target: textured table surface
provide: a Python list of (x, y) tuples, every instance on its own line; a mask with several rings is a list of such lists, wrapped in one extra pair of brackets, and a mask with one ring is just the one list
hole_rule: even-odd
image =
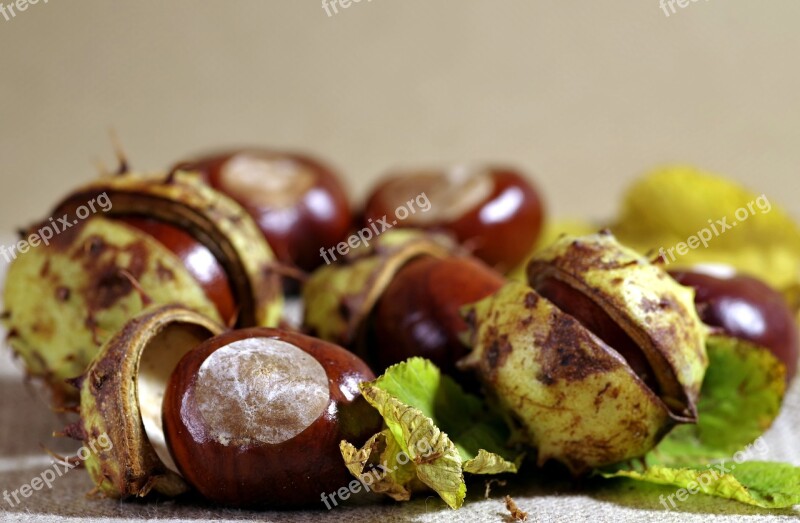
[[(13, 507), (0, 498), (0, 516), (3, 520), (40, 522), (65, 520), (98, 521), (164, 521), (169, 520), (200, 521), (324, 521), (339, 522), (382, 521), (386, 523), (397, 521), (439, 522), (444, 521), (511, 521), (502, 499), (504, 494), (511, 494), (520, 508), (529, 513), (529, 522), (586, 521), (598, 522), (658, 521), (705, 522), (728, 521), (771, 521), (800, 519), (799, 509), (768, 511), (733, 502), (697, 495), (678, 505), (678, 510), (666, 511), (659, 501), (659, 495), (671, 495), (676, 489), (669, 487), (647, 487), (590, 482), (577, 486), (562, 482), (554, 484), (530, 471), (525, 477), (509, 483), (506, 487), (493, 486), (490, 498), (485, 500), (483, 481), (470, 484), (466, 506), (458, 511), (450, 511), (437, 497), (420, 498), (410, 503), (396, 504), (370, 498), (328, 511), (320, 503), (320, 510), (304, 512), (255, 512), (217, 509), (187, 502), (161, 501), (120, 502), (85, 497), (92, 485), (84, 470), (72, 470), (54, 481), (51, 489), (43, 488)], [(70, 451), (68, 442), (52, 440), (49, 434), (64, 425), (23, 382), (18, 366), (4, 347), (0, 361), (0, 493), (17, 489), (51, 467), (51, 459), (40, 449), (42, 444), (61, 452)], [(765, 437), (769, 449), (765, 459), (786, 461), (800, 466), (795, 429), (800, 423), (800, 389), (796, 382), (787, 399), (780, 417)]]

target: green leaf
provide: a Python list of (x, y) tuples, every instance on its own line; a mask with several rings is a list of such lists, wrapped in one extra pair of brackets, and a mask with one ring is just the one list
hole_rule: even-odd
[[(800, 229), (787, 213), (764, 195), (758, 195), (747, 190), (730, 180), (689, 167), (678, 166), (657, 170), (635, 183), (627, 192), (619, 216), (612, 230), (620, 241), (644, 253), (672, 249), (705, 231), (706, 245), (694, 243), (695, 248), (688, 248), (683, 256), (673, 249), (674, 260), (668, 255), (672, 267), (688, 267), (701, 263), (721, 263), (735, 266), (739, 271), (752, 274), (780, 289), (796, 282), (800, 273)], [(718, 224), (717, 220), (725, 220), (725, 225)]]
[(713, 496), (730, 499), (765, 508), (784, 508), (800, 503), (800, 469), (785, 463), (749, 462), (741, 460), (763, 455), (767, 449), (760, 437), (778, 415), (785, 388), (784, 367), (768, 350), (734, 338), (714, 335), (706, 340), (709, 363), (698, 405), (698, 421), (696, 425), (683, 425), (676, 428), (646, 457), (647, 469), (606, 471), (599, 473), (605, 478), (624, 477), (645, 482), (674, 486)]
[(724, 462), (719, 464), (702, 467), (674, 468), (655, 466), (649, 467), (646, 471), (624, 470), (601, 473), (604, 478), (622, 477), (645, 482), (666, 485), (671, 485), (687, 490), (682, 495), (701, 493), (712, 496), (729, 499), (764, 508), (786, 508), (800, 503), (800, 468), (785, 463), (765, 462), (750, 462), (734, 463)]
[(504, 447), (510, 433), (501, 419), (490, 413), (479, 398), (465, 393), (451, 378), (444, 376), (430, 361), (420, 358), (413, 358), (391, 367), (374, 382), (361, 384), (362, 395), (383, 416), (387, 429), (374, 436), (360, 450), (346, 442), (341, 442), (340, 449), (350, 472), (359, 479), (378, 467), (382, 473), (373, 490), (385, 493), (398, 500), (408, 500), (412, 492), (427, 486), (436, 491), (451, 508), (460, 508), (467, 493), (463, 473), (484, 474), (516, 472), (521, 458)]
[(709, 364), (703, 384), (698, 407), (698, 421), (696, 425), (682, 425), (675, 428), (646, 458), (647, 463), (666, 465), (681, 465), (689, 463), (701, 463), (734, 455), (759, 437), (772, 423), (779, 412), (785, 390), (784, 367), (769, 350), (726, 336), (710, 336), (707, 341)]
[(426, 488), (418, 479), (413, 465), (403, 457), (403, 463), (398, 462), (399, 456), (405, 456), (389, 429), (385, 430), (372, 436), (360, 450), (346, 441), (340, 442), (340, 450), (345, 461), (346, 466), (353, 476), (360, 480), (375, 492), (387, 495), (398, 501), (406, 501), (410, 499), (412, 492)]
[(497, 454), (489, 452), (483, 449), (479, 449), (477, 456), (464, 462), (463, 467), (464, 472), (475, 474), (482, 474), (486, 475), (493, 474), (498, 474), (506, 472), (516, 472), (519, 465), (519, 460), (512, 463), (508, 461), (501, 456)]
[[(458, 508), (462, 505), (466, 492), (459, 453), (452, 441), (434, 425), (431, 419), (423, 415), (419, 410), (404, 404), (378, 387), (368, 384), (362, 384), (362, 393), (369, 403), (375, 407), (383, 417), (391, 434), (386, 436), (387, 448), (383, 456), (389, 467), (388, 479), (400, 480), (397, 476), (397, 472), (407, 472), (392, 466), (393, 461), (401, 464), (407, 459), (398, 457), (404, 455), (410, 458), (407, 465), (413, 466), (419, 480), (438, 493), (443, 500), (452, 508)], [(392, 446), (396, 441), (397, 449)]]
[(474, 395), (468, 394), (450, 377), (442, 374), (434, 364), (427, 360), (417, 357), (391, 367), (383, 375), (373, 382), (374, 386), (386, 392), (403, 403), (419, 409), (422, 414), (432, 420), (435, 425), (450, 435), (464, 461), (475, 458), (480, 450), (484, 449), (513, 461), (517, 454), (505, 448), (505, 444), (509, 437), (507, 426), (500, 417), (488, 413), (484, 401)]

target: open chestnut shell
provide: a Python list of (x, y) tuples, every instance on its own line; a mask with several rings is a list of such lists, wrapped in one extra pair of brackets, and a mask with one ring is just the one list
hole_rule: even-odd
[(304, 308), (303, 327), (304, 332), (345, 347), (367, 359), (367, 349), (364, 345), (368, 320), (380, 298), (399, 270), (412, 260), (424, 256), (445, 257), (459, 250), (457, 246), (447, 237), (410, 229), (394, 229), (384, 233), (367, 246), (362, 245), (338, 262), (321, 268), (314, 272), (304, 286), (303, 293)]
[(115, 220), (133, 227), (151, 236), (179, 258), (188, 272), (202, 287), (206, 295), (215, 305), (219, 314), (226, 325), (234, 325), (237, 321), (238, 309), (236, 305), (233, 291), (227, 274), (211, 250), (201, 243), (185, 230), (163, 221), (141, 216), (133, 215), (129, 216), (121, 216)]
[[(74, 224), (48, 242), (15, 259), (9, 268), (4, 294), (9, 343), (23, 361), (29, 376), (41, 379), (50, 387), (55, 405), (67, 404), (76, 398), (64, 380), (82, 374), (105, 340), (149, 304), (179, 303), (220, 322), (242, 326), (278, 324), (283, 302), (280, 279), (274, 269), (274, 256), (254, 222), (238, 204), (193, 177), (179, 172), (171, 176), (131, 174), (104, 178), (75, 191), (54, 208), (53, 215)], [(109, 200), (108, 209), (89, 216), (80, 216), (80, 208), (102, 196)], [(225, 272), (206, 280), (197, 277), (197, 270), (220, 270)], [(202, 254), (202, 267), (192, 266), (200, 258), (184, 255), (188, 245), (190, 254)], [(33, 232), (48, 224), (44, 222), (29, 229)], [(178, 233), (181, 241), (173, 241)]]
[(163, 405), (164, 428), (171, 453), (184, 478), (208, 500), (231, 506), (299, 507), (319, 503), (320, 493), (334, 491), (348, 484), (351, 478), (339, 452), (341, 440), (364, 442), (381, 427), (381, 418), (360, 395), (359, 383), (374, 379), (371, 369), (355, 355), (336, 345), (301, 334), (278, 329), (251, 328), (226, 333), (207, 340), (184, 357), (173, 371)]
[(477, 257), (501, 272), (510, 270), (524, 261), (536, 243), (541, 229), (544, 214), (542, 200), (531, 182), (516, 169), (497, 166), (469, 166), (459, 165), (448, 169), (406, 170), (393, 172), (373, 189), (364, 207), (363, 221), (378, 221), (385, 216), (393, 223), (396, 210), (424, 193), (430, 204), (429, 209), (417, 210), (393, 225), (400, 227), (412, 227), (451, 233)]
[(454, 364), (466, 354), (463, 336), (469, 331), (459, 312), (461, 307), (485, 297), (499, 289), (504, 283), (503, 276), (479, 260), (468, 255), (445, 236), (412, 229), (398, 229), (385, 232), (367, 247), (362, 247), (337, 263), (321, 268), (312, 275), (304, 288), (305, 312), (303, 326), (306, 332), (341, 345), (358, 354), (378, 371), (414, 356), (428, 358), (467, 388), (476, 390), (477, 384), (472, 377), (458, 371)]
[(105, 435), (110, 443), (101, 449), (92, 444), (86, 467), (99, 492), (110, 498), (144, 497), (152, 490), (171, 497), (187, 491), (188, 487), (179, 475), (167, 449), (162, 427), (162, 402), (170, 374), (182, 357), (203, 341), (222, 332), (225, 327), (190, 309), (177, 306), (165, 306), (146, 310), (131, 319), (113, 336), (109, 338), (84, 374), (71, 381), (80, 391), (80, 421), (64, 431), (87, 442), (96, 441)]
[(473, 352), (459, 363), (462, 368), (475, 370), (491, 396), (513, 415), (528, 442), (536, 448), (539, 465), (551, 459), (562, 462), (577, 476), (591, 469), (643, 456), (677, 423), (691, 423), (697, 420), (696, 405), (708, 360), (705, 350), (706, 329), (693, 307), (693, 290), (678, 284), (659, 267), (619, 244), (608, 232), (582, 237), (564, 237), (535, 256), (528, 265), (528, 285), (512, 282), (493, 295), (463, 310), (471, 329)]

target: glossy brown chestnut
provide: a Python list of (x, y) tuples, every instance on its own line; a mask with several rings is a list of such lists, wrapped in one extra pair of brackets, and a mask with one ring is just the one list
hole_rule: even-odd
[(460, 314), (461, 307), (479, 300), (497, 291), (504, 283), (504, 277), (477, 259), (466, 257), (437, 258), (425, 256), (410, 262), (397, 273), (376, 305), (373, 320), (373, 340), (369, 345), (373, 349), (376, 368), (382, 369), (411, 357), (420, 356), (431, 360), (446, 373), (463, 382), (465, 376), (456, 369), (455, 363), (469, 352), (460, 337), (468, 328)]
[(721, 328), (728, 335), (749, 341), (757, 345), (770, 349), (777, 358), (785, 364), (787, 381), (791, 380), (796, 373), (799, 348), (798, 328), (794, 315), (781, 294), (762, 281), (747, 275), (737, 274), (733, 268), (714, 266), (707, 268), (696, 268), (692, 270), (670, 271), (671, 276), (684, 285), (693, 287), (696, 292), (695, 304), (701, 319), (708, 325)]
[(207, 297), (215, 304), (218, 311), (226, 324), (231, 325), (236, 322), (237, 310), (233, 293), (228, 277), (223, 267), (209, 249), (184, 230), (178, 227), (162, 221), (141, 216), (129, 215), (131, 216), (120, 216), (115, 219), (138, 229), (154, 238), (183, 261), (184, 265), (195, 280), (199, 282)]
[(200, 173), (211, 186), (235, 200), (245, 208), (259, 226), (279, 261), (309, 272), (323, 263), (319, 249), (334, 246), (346, 238), (352, 224), (352, 214), (346, 193), (338, 177), (330, 167), (315, 159), (299, 154), (261, 149), (237, 149), (197, 158), (177, 164), (173, 169)]
[(376, 411), (360, 396), (359, 382), (375, 379), (372, 372), (359, 358), (342, 348), (315, 338), (279, 329), (251, 328), (226, 333), (208, 340), (191, 351), (179, 362), (170, 379), (163, 404), (164, 431), (171, 454), (185, 480), (208, 500), (230, 506), (297, 507), (320, 504), (320, 494), (346, 487), (353, 479), (346, 469), (339, 450), (340, 440), (364, 442), (382, 426)]
[[(401, 227), (416, 227), (450, 232), (479, 258), (502, 272), (512, 269), (524, 260), (531, 251), (540, 233), (543, 217), (543, 204), (538, 192), (520, 172), (507, 168), (490, 166), (478, 168), (457, 166), (447, 170), (409, 171), (395, 173), (373, 189), (364, 209), (364, 220), (376, 222), (386, 217), (388, 222)], [(424, 193), (429, 201), (429, 210), (419, 209), (404, 218), (395, 211)]]

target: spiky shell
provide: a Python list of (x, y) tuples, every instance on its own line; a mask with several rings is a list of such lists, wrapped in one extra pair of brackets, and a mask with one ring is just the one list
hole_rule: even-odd
[(524, 283), (510, 282), (495, 294), (463, 310), (470, 327), (472, 352), (459, 364), (462, 368), (475, 370), (491, 395), (519, 425), (523, 438), (537, 449), (540, 465), (552, 458), (565, 464), (576, 476), (595, 468), (642, 456), (656, 445), (676, 422), (692, 422), (696, 416), (695, 404), (707, 363), (704, 345), (707, 329), (700, 321), (692, 304), (693, 294), (644, 259), (618, 244), (609, 234), (599, 234), (580, 238), (565, 237), (535, 257), (528, 266), (528, 277), (532, 282), (541, 277), (554, 277), (581, 291), (604, 309), (639, 345), (658, 378), (658, 390), (653, 390), (637, 374), (625, 358), (576, 319)]
[[(226, 271), (240, 311), (239, 326), (274, 326), (279, 320), (282, 304), (280, 279), (274, 271), (274, 257), (254, 222), (239, 205), (184, 172), (172, 176), (131, 174), (104, 179), (78, 190), (56, 207), (52, 215), (74, 224), (51, 240), (21, 255), (10, 265), (4, 292), (5, 320), (11, 347), (21, 358), (29, 375), (44, 381), (52, 390), (54, 403), (58, 405), (74, 400), (74, 393), (63, 381), (83, 372), (103, 342), (149, 302), (158, 304), (181, 303), (219, 321), (217, 310), (177, 257), (147, 234), (112, 219), (116, 215), (140, 214), (182, 227), (210, 249)], [(76, 209), (104, 193), (112, 205), (85, 220), (76, 219)], [(29, 229), (33, 232), (45, 224), (40, 224)]]

